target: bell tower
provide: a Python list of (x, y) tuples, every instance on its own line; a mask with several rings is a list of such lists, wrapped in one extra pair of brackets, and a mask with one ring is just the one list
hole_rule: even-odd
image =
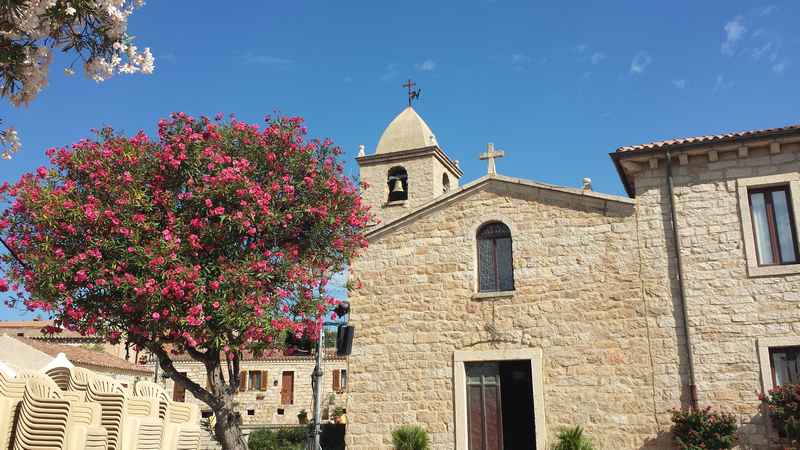
[(433, 133), (426, 123), (410, 105), (393, 119), (383, 133), (377, 145), (375, 153), (367, 155), (362, 150), (357, 159), (360, 170), (360, 179), (369, 185), (362, 193), (364, 200), (380, 223), (385, 224), (440, 196), (458, 188), (458, 182), (463, 174), (456, 161), (451, 160), (439, 146)]

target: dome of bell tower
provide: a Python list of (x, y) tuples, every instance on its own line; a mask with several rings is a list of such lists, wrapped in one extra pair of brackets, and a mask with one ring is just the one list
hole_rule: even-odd
[(409, 106), (394, 118), (384, 131), (378, 143), (376, 150), (376, 154), (384, 154), (407, 150), (416, 149), (438, 145), (434, 134), (426, 123), (413, 108)]

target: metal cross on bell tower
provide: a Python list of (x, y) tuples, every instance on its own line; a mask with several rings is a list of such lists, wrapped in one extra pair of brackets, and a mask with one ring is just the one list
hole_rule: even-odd
[(494, 143), (488, 143), (486, 152), (480, 155), (480, 160), (488, 160), (487, 175), (496, 175), (495, 158), (500, 158), (504, 157), (504, 151), (500, 150), (494, 150)]
[(409, 80), (401, 86), (407, 88), (408, 92), (408, 106), (410, 107), (412, 104), (412, 100), (419, 99), (421, 93), (421, 89), (412, 89), (417, 85), (411, 79), (407, 79)]

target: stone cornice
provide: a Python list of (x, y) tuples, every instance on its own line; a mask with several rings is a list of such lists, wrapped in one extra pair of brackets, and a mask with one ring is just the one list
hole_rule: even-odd
[(392, 152), (388, 153), (374, 154), (355, 158), (360, 166), (365, 166), (397, 161), (398, 162), (416, 158), (421, 156), (432, 155), (450, 170), (460, 178), (463, 174), (460, 168), (446, 155), (442, 149), (437, 146), (430, 146), (421, 148)]
[(629, 198), (574, 188), (565, 187), (499, 175), (486, 175), (450, 193), (442, 195), (398, 218), (374, 228), (366, 233), (366, 239), (374, 239), (391, 232), (408, 223), (412, 222), (432, 209), (450, 204), (477, 191), (490, 183), (505, 183), (527, 188), (547, 190), (586, 198), (632, 206), (637, 202)]

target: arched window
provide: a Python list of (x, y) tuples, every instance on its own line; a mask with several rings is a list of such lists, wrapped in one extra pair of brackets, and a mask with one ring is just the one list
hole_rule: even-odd
[(450, 181), (448, 176), (445, 172), (442, 177), (442, 179), (443, 193), (447, 193), (450, 189)]
[(478, 271), (479, 292), (486, 292), (509, 291), (514, 290), (514, 282), (512, 256), (512, 241), (510, 229), (502, 222), (492, 222), (482, 226), (477, 233)]
[(407, 172), (402, 166), (397, 166), (390, 169), (388, 173), (388, 178), (387, 182), (389, 190), (388, 200), (389, 202), (398, 201), (404, 201), (408, 199), (408, 177)]

